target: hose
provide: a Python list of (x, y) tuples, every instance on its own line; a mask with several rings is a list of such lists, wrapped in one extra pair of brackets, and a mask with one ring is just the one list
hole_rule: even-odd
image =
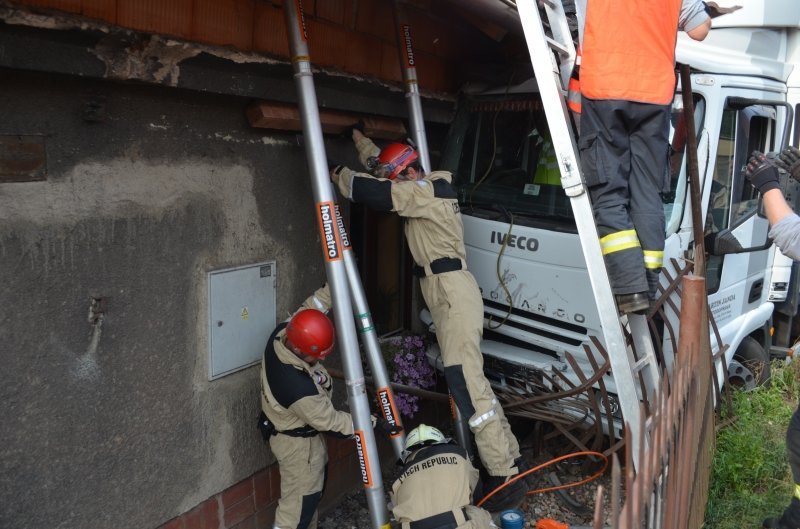
[(498, 280), (506, 295), (506, 299), (508, 303), (508, 309), (506, 314), (503, 318), (497, 325), (493, 326), (492, 323), (493, 316), (489, 315), (487, 327), (491, 330), (495, 330), (501, 327), (508, 319), (512, 313), (513, 307), (513, 299), (504, 279), (500, 273), (500, 264), (508, 243), (514, 223), (514, 218), (512, 213), (502, 206), (498, 205), (497, 208), (501, 210), (509, 219), (509, 226), (496, 260), (496, 273)]
[(476, 505), (479, 507), (501, 490), (507, 486), (528, 475), (562, 461), (581, 456), (594, 457), (598, 457), (603, 460), (603, 465), (601, 469), (589, 477), (582, 480), (566, 484), (527, 491), (526, 495), (532, 495), (575, 487), (584, 484), (588, 483), (598, 478), (604, 473), (608, 466), (608, 459), (603, 453), (592, 451), (580, 451), (555, 458), (519, 474), (497, 487), (479, 501)]

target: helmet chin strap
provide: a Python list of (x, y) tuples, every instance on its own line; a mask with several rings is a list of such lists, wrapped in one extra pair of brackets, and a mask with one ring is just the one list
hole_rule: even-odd
[(320, 359), (316, 357), (306, 354), (301, 351), (295, 346), (287, 339), (285, 339), (285, 344), (290, 351), (299, 358), (305, 362), (310, 365), (316, 365)]

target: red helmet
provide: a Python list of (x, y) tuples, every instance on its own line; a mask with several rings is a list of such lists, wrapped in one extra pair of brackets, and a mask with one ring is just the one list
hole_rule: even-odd
[(305, 309), (296, 313), (289, 321), (286, 328), (286, 338), (300, 353), (322, 360), (332, 351), (334, 344), (334, 328), (332, 323), (326, 315), (315, 309)]
[(409, 165), (413, 162), (418, 159), (418, 154), (412, 147), (406, 144), (398, 143), (392, 143), (385, 147), (379, 154), (378, 159), (383, 172), (383, 177), (393, 180)]

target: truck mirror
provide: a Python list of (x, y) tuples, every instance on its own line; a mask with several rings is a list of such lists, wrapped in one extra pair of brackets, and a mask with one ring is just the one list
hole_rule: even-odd
[(770, 247), (772, 243), (768, 237), (769, 226), (766, 217), (754, 210), (730, 227), (710, 235), (705, 238), (706, 251), (711, 255), (720, 256), (730, 254), (744, 253), (765, 250)]

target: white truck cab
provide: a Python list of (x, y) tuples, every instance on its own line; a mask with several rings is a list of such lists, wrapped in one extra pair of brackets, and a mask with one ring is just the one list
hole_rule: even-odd
[[(569, 379), (579, 379), (567, 359), (569, 352), (584, 373), (595, 371), (583, 347), (594, 337), (602, 340), (603, 335), (569, 199), (563, 191), (549, 148), (548, 128), (534, 80), (488, 90), (465, 89), (439, 165), (454, 173), (464, 224), (468, 266), (481, 288), (485, 313), (483, 350), (487, 377), (499, 388), (513, 381), (516, 388), (558, 371)], [(786, 318), (794, 317), (797, 306), (797, 266), (780, 254), (767, 238), (768, 223), (760, 212), (757, 192), (744, 180), (743, 169), (752, 150), (769, 152), (781, 149), (790, 139), (793, 111), (800, 102), (800, 12), (791, 0), (748, 1), (741, 10), (714, 20), (714, 27), (704, 42), (695, 42), (683, 35), (678, 39), (677, 60), (691, 66), (703, 222), (708, 259), (707, 278), (709, 307), (726, 349), (719, 376), (750, 387), (767, 378), (774, 304), (781, 304)], [(674, 126), (684, 117), (681, 93), (676, 94), (672, 109), (672, 190), (663, 197), (666, 217), (665, 270), (674, 278), (695, 247), (684, 143)], [(674, 336), (664, 331), (662, 347), (672, 349)], [(615, 393), (613, 377), (604, 377), (609, 393)], [(435, 345), (428, 354), (432, 362), (439, 362)], [(712, 348), (717, 352), (721, 346), (712, 335)], [(667, 284), (666, 274), (662, 274), (662, 286)]]

